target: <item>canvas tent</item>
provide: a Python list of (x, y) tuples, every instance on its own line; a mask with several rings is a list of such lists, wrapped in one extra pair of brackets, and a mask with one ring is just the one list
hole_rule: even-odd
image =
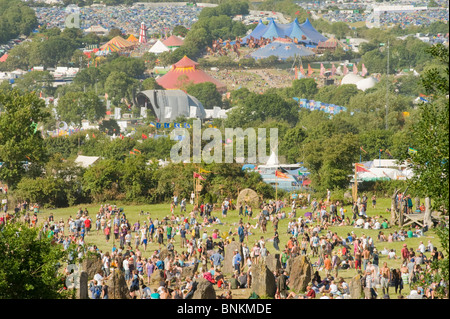
[(286, 60), (288, 58), (297, 56), (301, 57), (314, 55), (314, 52), (304, 47), (305, 46), (298, 45), (289, 40), (281, 39), (277, 39), (252, 53), (249, 55), (255, 59), (261, 59), (266, 58), (273, 55), (277, 57), (282, 60)]
[(219, 91), (225, 91), (227, 86), (206, 73), (206, 72), (197, 68), (198, 63), (190, 59), (186, 55), (183, 58), (172, 66), (171, 70), (161, 77), (157, 78), (156, 81), (157, 83), (166, 89), (180, 89), (184, 85), (191, 83), (195, 84), (207, 82), (211, 82), (214, 83)]
[(78, 156), (75, 160), (75, 164), (84, 168), (87, 168), (94, 164), (100, 157), (92, 156), (88, 156), (78, 155)]
[(149, 50), (148, 52), (156, 54), (159, 54), (170, 50), (167, 46), (162, 43), (161, 40), (158, 40)]
[(173, 50), (183, 45), (184, 43), (184, 42), (180, 37), (173, 35), (170, 36), (170, 37), (163, 41), (164, 45)]
[(180, 90), (148, 90), (138, 93), (136, 98), (139, 106), (149, 108), (154, 114), (160, 123), (173, 122), (177, 118), (181, 116), (189, 118), (205, 119), (206, 113), (202, 104), (198, 99)]
[(268, 24), (266, 25), (260, 20), (256, 28), (248, 35), (242, 39), (243, 44), (251, 37), (255, 39), (259, 39), (264, 38), (268, 39), (281, 38), (288, 38), (294, 41), (295, 40), (306, 45), (315, 47), (319, 42), (323, 42), (327, 40), (327, 38), (318, 32), (311, 24), (308, 19), (303, 24), (299, 24), (297, 17), (293, 22), (286, 24), (277, 23), (274, 19), (270, 19)]

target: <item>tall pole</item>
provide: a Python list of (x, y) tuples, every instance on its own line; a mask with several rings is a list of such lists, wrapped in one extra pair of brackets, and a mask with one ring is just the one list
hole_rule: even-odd
[(385, 109), (386, 107), (385, 124), (385, 128), (387, 131), (388, 127), (388, 111), (389, 105), (388, 107), (389, 99), (389, 82), (388, 78), (389, 72), (389, 61), (390, 57), (389, 50), (389, 41), (388, 39), (387, 48), (387, 61), (386, 80), (386, 104)]

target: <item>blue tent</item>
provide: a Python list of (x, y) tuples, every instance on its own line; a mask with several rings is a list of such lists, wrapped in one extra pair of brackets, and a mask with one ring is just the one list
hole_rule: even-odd
[(304, 32), (308, 39), (315, 43), (323, 42), (327, 40), (327, 38), (325, 37), (314, 28), (310, 22), (309, 19), (305, 19), (307, 20), (302, 24), (300, 26), (301, 30)]
[(262, 38), (270, 39), (277, 38), (290, 38), (292, 41), (295, 37), (299, 41), (310, 47), (314, 47), (321, 41), (326, 41), (327, 39), (314, 28), (311, 24), (308, 19), (304, 23), (300, 25), (297, 18), (294, 21), (288, 24), (283, 24), (277, 23), (274, 19), (270, 19), (268, 25), (266, 25), (260, 20), (257, 26), (250, 34), (246, 36), (242, 39), (245, 44), (248, 38), (252, 37), (258, 40)]
[(291, 42), (278, 41), (276, 40), (270, 43), (250, 54), (254, 59), (261, 59), (266, 58), (273, 55), (277, 57), (282, 60), (292, 57), (299, 56), (307, 56), (314, 55), (314, 52), (306, 48)]

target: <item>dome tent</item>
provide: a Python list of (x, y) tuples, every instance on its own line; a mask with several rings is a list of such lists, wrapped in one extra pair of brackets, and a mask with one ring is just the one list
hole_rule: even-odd
[(360, 76), (352, 73), (349, 73), (343, 77), (341, 81), (341, 85), (346, 84), (354, 84), (356, 85), (359, 81), (363, 80), (363, 77)]

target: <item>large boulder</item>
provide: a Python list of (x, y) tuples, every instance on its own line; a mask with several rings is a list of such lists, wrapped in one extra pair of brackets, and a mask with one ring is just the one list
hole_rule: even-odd
[(81, 264), (81, 270), (86, 272), (89, 280), (91, 280), (94, 278), (95, 274), (100, 273), (102, 270), (102, 261), (100, 255), (96, 255), (92, 254), (85, 258), (83, 260)]
[(213, 284), (207, 280), (203, 278), (198, 278), (200, 279), (197, 279), (198, 284), (196, 289), (192, 297), (192, 299), (216, 299), (216, 293)]
[(350, 298), (353, 299), (360, 299), (364, 296), (364, 292), (363, 287), (361, 281), (362, 276), (358, 274), (352, 278), (349, 282)]
[(166, 248), (162, 248), (159, 254), (159, 259), (163, 261), (164, 261), (167, 256), (175, 257), (174, 256), (174, 255), (173, 251), (170, 251)]
[(232, 263), (234, 252), (237, 248), (242, 259), (243, 258), (242, 247), (240, 243), (236, 241), (232, 241), (232, 242), (225, 246), (225, 254), (223, 262), (223, 270), (222, 268), (223, 273), (227, 274), (231, 274), (235, 271), (234, 270)]
[(281, 269), (282, 268), (280, 260), (280, 255), (278, 254), (269, 254), (265, 259), (266, 264), (270, 271), (275, 272)]
[(194, 275), (198, 268), (199, 263), (195, 263), (194, 265), (185, 267), (182, 268), (181, 277), (182, 281), (183, 280), (187, 277), (189, 277), (193, 278)]
[(263, 261), (255, 264), (251, 266), (252, 278), (251, 291), (260, 296), (265, 296), (273, 298), (276, 292), (276, 280), (274, 275), (270, 269), (266, 265)]
[(117, 269), (112, 269), (110, 278), (106, 281), (106, 285), (110, 288), (108, 288), (108, 298), (111, 299), (130, 299), (131, 297), (130, 296), (129, 287), (128, 287), (125, 279), (124, 274), (121, 270)]
[(297, 256), (291, 261), (290, 266), (290, 272), (289, 285), (291, 289), (297, 292), (302, 292), (306, 291), (306, 286), (311, 282), (313, 274), (313, 268), (307, 256)]
[(156, 269), (152, 274), (150, 278), (150, 284), (151, 286), (156, 285), (154, 286), (159, 286), (160, 283), (165, 281), (164, 275), (164, 271), (159, 269)]

